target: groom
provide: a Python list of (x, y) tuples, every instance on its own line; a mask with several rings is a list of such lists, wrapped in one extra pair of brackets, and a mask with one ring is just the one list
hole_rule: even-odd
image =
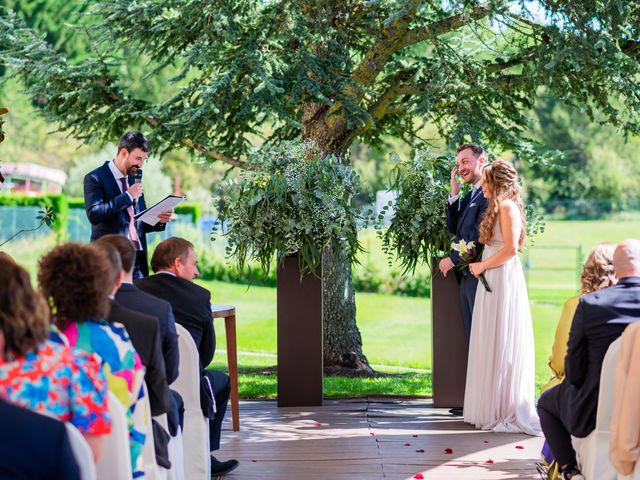
[[(487, 152), (478, 144), (463, 144), (457, 148), (457, 167), (452, 168), (450, 180), (451, 187), (446, 218), (448, 230), (455, 235), (456, 240), (474, 241), (476, 246), (479, 247), (479, 226), (484, 213), (487, 207), (487, 201), (484, 196), (480, 184), (482, 169), (487, 163)], [(467, 343), (469, 346), (473, 310), (478, 280), (466, 269), (455, 271), (459, 283), (460, 305)], [(444, 276), (459, 263), (458, 252), (452, 251), (449, 257), (443, 258), (439, 264), (439, 269)], [(460, 199), (460, 184), (456, 177), (459, 173), (465, 183), (473, 186), (472, 190)]]

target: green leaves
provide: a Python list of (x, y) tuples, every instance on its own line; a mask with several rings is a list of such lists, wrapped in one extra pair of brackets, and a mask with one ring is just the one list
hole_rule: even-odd
[[(4, 123), (4, 121), (0, 119), (0, 143), (2, 143), (4, 141), (5, 137), (4, 130), (3, 132), (2, 127)], [(8, 109), (4, 108), (0, 108), (0, 116), (4, 115), (8, 113)]]
[(228, 198), (219, 204), (222, 220), (227, 223), (228, 255), (235, 256), (239, 268), (243, 269), (249, 261), (258, 261), (264, 272), (268, 272), (274, 257), (280, 262), (288, 255), (299, 254), (301, 270), (315, 272), (320, 264), (323, 250), (330, 245), (346, 251), (351, 262), (356, 262), (355, 255), (361, 248), (357, 235), (356, 223), (360, 218), (359, 211), (349, 203), (356, 190), (358, 178), (351, 168), (342, 164), (339, 158), (333, 156), (319, 157), (310, 143), (289, 142), (280, 147), (266, 147), (250, 158), (255, 169), (244, 172), (239, 182), (228, 185)]
[[(395, 207), (395, 214), (386, 230), (380, 221), (376, 227), (383, 242), (383, 249), (391, 262), (397, 255), (405, 272), (413, 272), (418, 262), (430, 263), (433, 257), (449, 250), (453, 237), (446, 228), (446, 212), (450, 171), (453, 165), (453, 158), (440, 155), (424, 150), (418, 152), (413, 159), (399, 162), (392, 172), (390, 189), (398, 192)], [(391, 206), (384, 207), (382, 217)]]

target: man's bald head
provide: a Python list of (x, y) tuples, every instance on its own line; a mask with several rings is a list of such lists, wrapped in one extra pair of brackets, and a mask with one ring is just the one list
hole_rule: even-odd
[(613, 264), (617, 278), (620, 279), (632, 276), (640, 276), (640, 240), (632, 239), (628, 239), (619, 243), (614, 251), (613, 260)]

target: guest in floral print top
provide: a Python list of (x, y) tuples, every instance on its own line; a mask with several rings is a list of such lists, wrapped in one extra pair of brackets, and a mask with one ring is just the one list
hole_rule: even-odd
[(100, 455), (103, 435), (110, 433), (110, 424), (107, 412), (107, 392), (106, 379), (97, 359), (84, 352), (76, 352), (67, 347), (47, 340), (49, 325), (49, 311), (43, 297), (32, 288), (28, 273), (5, 255), (1, 255), (0, 263), (0, 332), (6, 341), (0, 355), (0, 397), (20, 406), (51, 415), (74, 425), (87, 439), (97, 460)]
[(134, 478), (144, 477), (143, 460), (141, 454), (146, 435), (145, 419), (148, 413), (144, 407), (144, 396), (143, 383), (145, 370), (123, 326), (105, 321), (109, 310), (109, 296), (117, 287), (118, 279), (114, 277), (106, 252), (93, 246), (76, 243), (68, 243), (56, 247), (41, 259), (38, 280), (41, 289), (51, 306), (57, 331), (53, 330), (52, 339), (75, 348), (98, 356), (106, 373), (109, 389), (127, 410), (131, 458)]

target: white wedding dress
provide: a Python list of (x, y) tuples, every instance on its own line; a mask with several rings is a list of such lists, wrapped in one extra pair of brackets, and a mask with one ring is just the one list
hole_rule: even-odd
[[(497, 432), (524, 433), (532, 435), (541, 435), (540, 423), (535, 408), (535, 357), (533, 328), (525, 280), (519, 257), (516, 255), (504, 264), (483, 273), (492, 292), (487, 292), (482, 283), (478, 283), (473, 313), (464, 402), (464, 421), (473, 424), (478, 428)], [(498, 218), (491, 242), (485, 246), (482, 257), (484, 261), (502, 248), (503, 242)]]

